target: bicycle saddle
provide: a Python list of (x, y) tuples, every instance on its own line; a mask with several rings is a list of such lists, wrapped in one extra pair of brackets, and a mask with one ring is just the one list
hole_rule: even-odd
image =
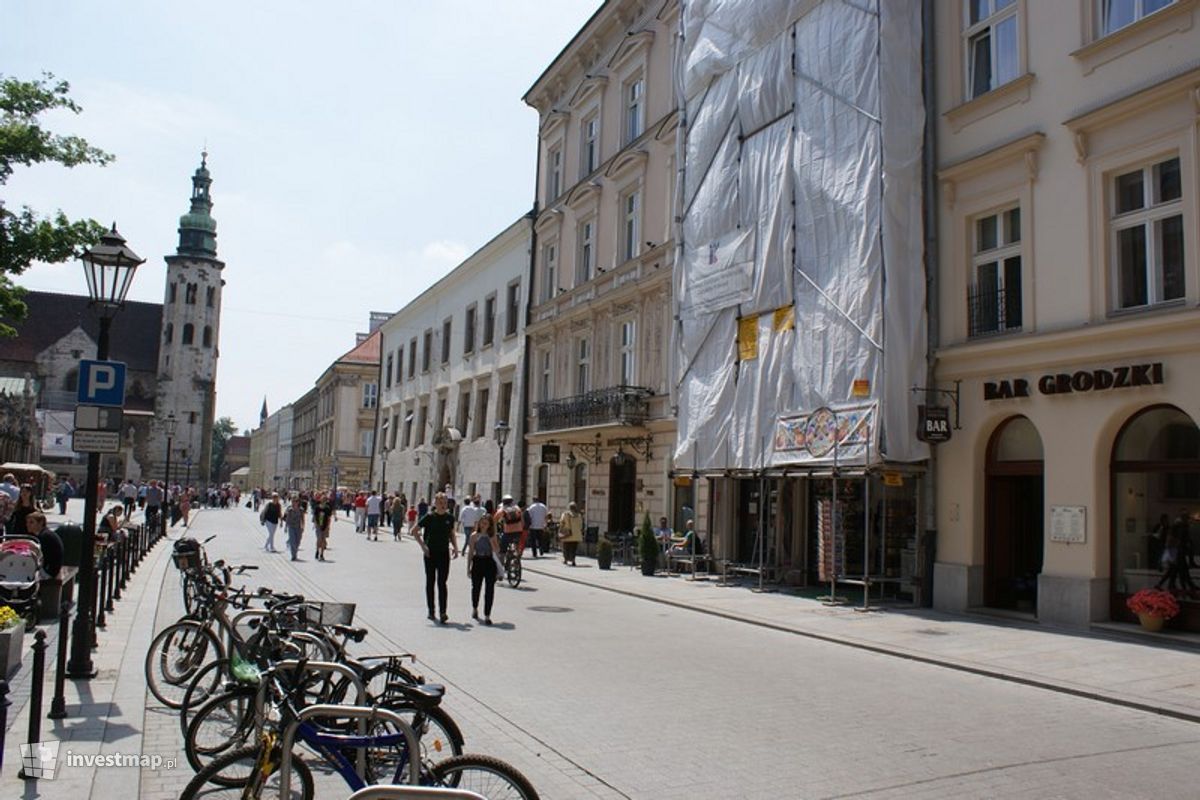
[(369, 631), (365, 628), (354, 628), (349, 626), (338, 624), (330, 625), (331, 630), (338, 634), (343, 636), (356, 643), (361, 643)]
[(438, 706), (445, 693), (445, 686), (440, 684), (430, 684), (414, 685), (394, 683), (389, 685), (389, 690), (397, 692), (406, 700), (412, 703), (420, 710), (427, 710)]

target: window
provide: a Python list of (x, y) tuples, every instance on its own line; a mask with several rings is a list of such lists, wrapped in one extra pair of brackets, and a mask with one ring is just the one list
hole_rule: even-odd
[(484, 324), (482, 344), (484, 347), (491, 345), (494, 339), (496, 311), (496, 296), (493, 294), (485, 299)]
[(504, 421), (511, 424), (510, 414), (512, 397), (513, 383), (511, 381), (501, 384), (497, 410), (497, 421)]
[(1184, 264), (1184, 235), (1180, 158), (1174, 157), (1117, 175), (1111, 182), (1111, 245), (1114, 258), (1116, 305), (1120, 310), (1148, 306), (1183, 298), (1185, 291)]
[(557, 244), (552, 243), (545, 246), (543, 253), (542, 296), (543, 301), (550, 301), (557, 294)]
[(477, 311), (477, 306), (473, 304), (466, 309), (465, 318), (463, 351), (464, 355), (472, 353), (475, 348), (475, 335)]
[(590, 351), (590, 340), (585, 338), (576, 339), (576, 352), (577, 356), (576, 365), (576, 394), (583, 394), (588, 391), (589, 381)]
[(370, 456), (373, 454), (374, 432), (372, 429), (360, 429), (360, 449), (359, 454), (362, 456)]
[(206, 287), (206, 306), (210, 308), (214, 307), (215, 303), (215, 287)]
[(203, 328), (202, 337), (202, 344), (204, 348), (212, 348), (212, 327), (207, 325)]
[(410, 340), (409, 349), (409, 363), (408, 376), (410, 379), (414, 377), (417, 360), (417, 341), (415, 337)]
[(446, 318), (443, 323), (442, 331), (441, 364), (446, 364), (450, 361), (452, 328), (452, 318)]
[(177, 295), (177, 288), (176, 284), (172, 283), (168, 285), (168, 303), (175, 303)]
[(378, 395), (378, 384), (372, 382), (363, 384), (362, 403), (362, 408), (367, 409), (371, 409), (377, 407)]
[(639, 75), (624, 86), (626, 134), (625, 143), (627, 144), (638, 138), (643, 133), (644, 119), (644, 79)]
[(619, 328), (619, 346), (618, 385), (625, 386), (634, 385), (635, 377), (634, 373), (636, 348), (635, 333), (635, 323), (631, 320), (627, 320), (620, 323)]
[(173, 340), (173, 323), (167, 323), (165, 331), (165, 341), (167, 344), (171, 344)]
[(968, 99), (978, 97), (1018, 77), (1020, 70), (1020, 58), (1018, 36), (1017, 0), (964, 0), (966, 7), (965, 46)]
[(621, 212), (622, 226), (622, 254), (625, 261), (636, 257), (640, 251), (640, 192), (634, 191), (624, 196), (622, 200)]
[(480, 438), (488, 436), (488, 431), (486, 426), (487, 418), (488, 403), (490, 398), (490, 388), (484, 387), (479, 389), (477, 403), (475, 431), (474, 436)]
[(581, 512), (584, 511), (587, 497), (587, 467), (586, 463), (577, 463), (572, 474), (571, 500), (575, 502)]
[(1099, 0), (1100, 9), (1099, 32), (1101, 36), (1107, 35), (1127, 26), (1171, 4), (1175, 0)]
[(546, 401), (551, 399), (551, 352), (548, 350), (542, 352), (541, 363), (539, 397), (540, 401)]
[(549, 468), (546, 464), (542, 464), (537, 467), (535, 482), (535, 499), (540, 500), (544, 502), (547, 496), (548, 484), (548, 472)]
[(973, 223), (974, 232), (972, 264), (972, 284), (968, 291), (969, 337), (1020, 329), (1022, 324), (1021, 257), (1021, 217), (1019, 206), (978, 218)]
[(547, 181), (547, 203), (558, 197), (562, 189), (562, 151), (561, 144), (549, 151), (548, 158)]
[(430, 368), (432, 344), (433, 340), (432, 338), (433, 334), (432, 329), (427, 329), (424, 333), (423, 340), (422, 367), (421, 365), (422, 372), (428, 372)]
[(471, 399), (471, 393), (469, 389), (465, 389), (461, 391), (457, 412), (457, 428), (459, 432), (465, 436), (468, 430), (469, 418)]
[(420, 407), (417, 423), (417, 439), (416, 443), (419, 447), (425, 443), (425, 432), (428, 416), (428, 404), (422, 403)]
[(197, 416), (196, 412), (189, 412), (189, 424), (196, 424), (197, 420)]
[(413, 416), (413, 412), (409, 410), (404, 419), (403, 447), (407, 449), (412, 444)]
[(592, 279), (594, 272), (595, 244), (594, 239), (594, 232), (595, 224), (594, 220), (588, 220), (580, 225), (579, 234), (579, 256), (577, 260), (577, 269), (576, 284), (580, 285)]
[(597, 112), (583, 122), (581, 129), (581, 178), (590, 175), (599, 165), (599, 117)]
[(192, 345), (194, 342), (194, 326), (190, 323), (183, 325), (181, 343), (184, 345)]
[(518, 281), (508, 285), (507, 290), (507, 304), (505, 334), (507, 336), (516, 335), (518, 328), (519, 301), (520, 297), (519, 292), (520, 286)]
[(435, 421), (434, 430), (439, 431), (445, 426), (446, 420), (446, 416), (447, 398), (445, 394), (441, 394), (438, 398), (437, 409), (437, 414)]
[(389, 353), (386, 360), (385, 381), (385, 387), (390, 389), (392, 387), (393, 377), (393, 368), (394, 362), (393, 355)]
[(190, 283), (186, 285), (185, 292), (185, 303), (189, 305), (194, 305), (196, 301), (197, 285), (198, 284)]

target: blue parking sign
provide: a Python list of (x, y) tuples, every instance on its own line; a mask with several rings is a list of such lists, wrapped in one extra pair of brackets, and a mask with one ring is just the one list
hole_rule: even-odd
[(78, 403), (83, 404), (109, 406), (124, 406), (126, 366), (123, 362), (108, 361), (80, 360), (77, 399)]

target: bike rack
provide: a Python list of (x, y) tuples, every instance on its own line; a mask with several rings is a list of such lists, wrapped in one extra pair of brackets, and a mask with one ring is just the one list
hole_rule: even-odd
[[(393, 723), (405, 737), (409, 758), (409, 780), (415, 787), (421, 778), (421, 761), (419, 749), (419, 741), (413, 728), (395, 712), (387, 709), (365, 706), (348, 706), (333, 704), (317, 704), (303, 709), (297, 714), (297, 718), (285, 728), (281, 742), (280, 787), (280, 799), (285, 800), (290, 796), (291, 761), (296, 729), (303, 722), (314, 717), (347, 717), (359, 719), (360, 732), (365, 730), (367, 720), (382, 719)], [(360, 776), (365, 782), (365, 747), (358, 747)], [(472, 800), (468, 793), (467, 800)]]
[(483, 796), (471, 791), (448, 788), (398, 786), (369, 786), (355, 792), (348, 800), (488, 800)]
[[(356, 690), (355, 706), (340, 706), (329, 704), (320, 704), (308, 708), (363, 708), (362, 704), (366, 698), (366, 689), (361, 677), (346, 665), (332, 662), (309, 661), (304, 664), (305, 669), (316, 672), (337, 673), (349, 679)], [(267, 682), (263, 680), (255, 700), (255, 718), (260, 726), (264, 716), (264, 701)], [(285, 790), (281, 797), (286, 797), (287, 784), (290, 783), (290, 749), (284, 749), (283, 754), (283, 766), (287, 768), (280, 777)], [(356, 765), (361, 779), (366, 780), (366, 750), (359, 748)], [(279, 670), (295, 670), (301, 666), (301, 660), (285, 660), (275, 665)], [(366, 736), (366, 718), (360, 718), (359, 727), (359, 735)], [(294, 738), (294, 725), (285, 733), (289, 747), (291, 738)], [(298, 719), (304, 719), (305, 709), (300, 712)], [(342, 716), (356, 716), (351, 713)]]

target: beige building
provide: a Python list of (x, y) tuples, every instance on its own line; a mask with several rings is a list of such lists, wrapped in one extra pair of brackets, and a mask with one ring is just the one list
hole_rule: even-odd
[(318, 486), (314, 481), (314, 465), (316, 461), (316, 438), (318, 407), (318, 392), (315, 387), (303, 395), (292, 404), (293, 414), (293, 423), (291, 441), (291, 459), (285, 474), (285, 488), (296, 490), (309, 490)]
[[(1169, 535), (1200, 535), (1200, 311), (1200, 66), (1200, 5), (1193, 0), (1047, 3), (993, 0), (980, 3), (937, 3), (936, 7), (938, 129), (939, 233), (937, 378), (941, 388), (961, 389), (961, 429), (937, 449), (937, 555), (934, 602), (941, 609), (996, 608), (1058, 624), (1084, 625), (1110, 619), (1131, 619), (1124, 599), (1161, 579), (1162, 517)], [(1177, 625), (1200, 630), (1200, 606), (1193, 592)]]
[(670, 400), (671, 282), (674, 259), (672, 220), (677, 114), (672, 81), (673, 42), (678, 22), (678, 3), (616, 0), (604, 4), (547, 68), (523, 98), (539, 112), (537, 211), (527, 347), (531, 415), (525, 439), (528, 495), (542, 497), (555, 513), (574, 500), (583, 507), (587, 523), (604, 531), (631, 531), (646, 514), (672, 516), (671, 508), (693, 506), (690, 484), (676, 492), (669, 471), (676, 430)]
[(338, 485), (353, 491), (368, 488), (378, 403), (378, 381), (381, 335), (377, 328), (387, 316), (372, 312), (372, 333), (359, 335), (356, 346), (332, 363), (316, 381), (317, 396), (312, 488), (323, 489)]
[[(382, 395), (379, 419), (379, 449), (372, 483), (386, 491), (403, 492), (414, 503), (449, 485), (456, 498), (478, 493), (493, 500), (503, 492), (520, 495), (522, 417), (525, 295), (530, 258), (530, 217), (525, 214), (382, 324)], [(499, 423), (509, 428), (509, 438), (502, 456), (494, 432)]]

